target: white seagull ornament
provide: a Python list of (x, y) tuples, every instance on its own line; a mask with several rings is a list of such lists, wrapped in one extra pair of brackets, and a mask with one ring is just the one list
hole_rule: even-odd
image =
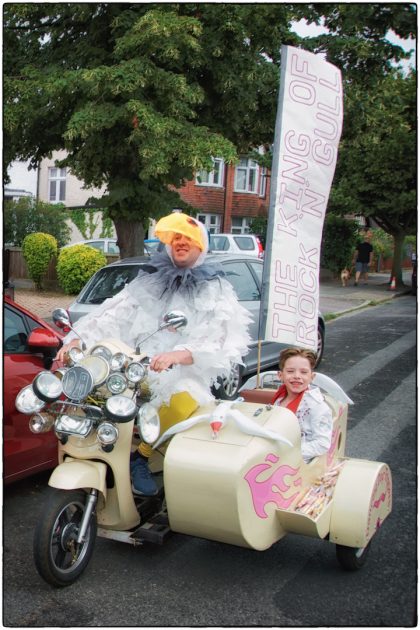
[(220, 430), (229, 420), (233, 420), (239, 429), (245, 433), (250, 435), (269, 439), (284, 443), (292, 447), (293, 445), (289, 440), (278, 433), (263, 427), (258, 424), (237, 409), (232, 408), (236, 402), (241, 402), (241, 399), (233, 401), (226, 401), (217, 405), (213, 412), (193, 417), (179, 423), (169, 428), (152, 447), (156, 448), (174, 434), (184, 431), (201, 422), (207, 421), (211, 426), (213, 440), (217, 437)]

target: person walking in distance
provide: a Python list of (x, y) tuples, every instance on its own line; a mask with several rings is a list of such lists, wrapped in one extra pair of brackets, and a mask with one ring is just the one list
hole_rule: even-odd
[(357, 245), (353, 260), (354, 265), (356, 270), (354, 286), (358, 286), (361, 275), (363, 275), (365, 281), (364, 284), (368, 284), (368, 272), (372, 263), (373, 253), (373, 248), (370, 242), (371, 240), (371, 232), (366, 230), (364, 236), (364, 240)]

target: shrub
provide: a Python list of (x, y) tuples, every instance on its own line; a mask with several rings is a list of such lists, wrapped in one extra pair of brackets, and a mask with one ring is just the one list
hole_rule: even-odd
[(16, 201), (6, 201), (4, 208), (4, 242), (17, 246), (21, 246), (25, 237), (26, 236), (35, 232), (40, 232), (50, 234), (56, 238), (59, 247), (63, 246), (70, 240), (71, 230), (69, 226), (66, 222), (69, 217), (67, 210), (63, 204), (53, 204), (37, 201), (30, 197), (23, 197)]
[(323, 233), (321, 251), (321, 267), (328, 269), (334, 273), (339, 274), (343, 268), (350, 268), (355, 248), (358, 241), (358, 225), (356, 221), (350, 220), (331, 214), (327, 214), (325, 219)]
[(37, 289), (42, 289), (42, 279), (46, 272), (51, 259), (57, 255), (58, 246), (57, 241), (52, 235), (44, 233), (34, 233), (26, 236), (23, 241), (22, 246), (22, 253), (25, 260), (30, 278), (33, 280)]
[(59, 284), (66, 294), (76, 294), (80, 292), (83, 287), (93, 274), (102, 267), (107, 264), (107, 260), (105, 256), (101, 251), (86, 245), (74, 245), (61, 250), (58, 258), (57, 267), (57, 275)]

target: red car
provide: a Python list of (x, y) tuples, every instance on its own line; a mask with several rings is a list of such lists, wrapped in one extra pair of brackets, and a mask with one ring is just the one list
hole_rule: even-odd
[(57, 462), (57, 440), (53, 431), (42, 434), (33, 434), (29, 428), (29, 417), (16, 411), (15, 400), (18, 392), (25, 386), (31, 383), (37, 373), (52, 366), (56, 350), (61, 344), (61, 334), (47, 323), (5, 296), (4, 301), (3, 339), (4, 346), (3, 373), (3, 408), (4, 416), (3, 439), (3, 470), (5, 484), (15, 481), (40, 471), (54, 467)]

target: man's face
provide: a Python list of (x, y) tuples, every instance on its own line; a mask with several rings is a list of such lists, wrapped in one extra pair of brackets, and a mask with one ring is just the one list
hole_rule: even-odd
[(173, 260), (178, 267), (191, 267), (196, 261), (201, 253), (200, 248), (188, 237), (182, 234), (176, 233), (171, 244)]

